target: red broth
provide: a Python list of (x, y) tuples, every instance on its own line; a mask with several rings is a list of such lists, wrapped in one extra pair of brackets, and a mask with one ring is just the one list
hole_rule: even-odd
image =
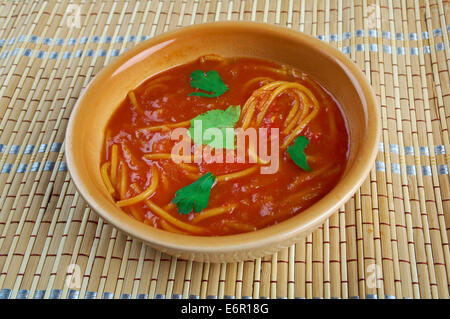
[[(151, 226), (175, 232), (207, 236), (226, 235), (256, 230), (278, 223), (303, 211), (326, 195), (338, 182), (346, 166), (349, 144), (348, 129), (341, 109), (336, 100), (323, 88), (307, 75), (297, 70), (260, 59), (243, 57), (223, 59), (215, 56), (207, 56), (190, 63), (175, 67), (150, 78), (134, 91), (138, 109), (129, 97), (124, 100), (108, 122), (105, 132), (105, 144), (100, 163), (111, 163), (112, 146), (116, 145), (118, 152), (116, 173), (112, 181), (112, 195), (116, 201), (133, 197), (150, 186), (154, 170), (158, 170), (159, 182), (155, 192), (143, 201), (130, 206), (121, 207), (125, 213)], [(176, 205), (172, 203), (176, 191), (194, 182), (192, 171), (200, 176), (209, 172), (217, 176), (241, 171), (255, 165), (250, 163), (191, 163), (188, 170), (169, 159), (147, 159), (145, 155), (170, 153), (176, 141), (170, 139), (172, 128), (154, 131), (148, 131), (142, 128), (185, 122), (212, 109), (226, 110), (231, 104), (243, 106), (254, 91), (272, 81), (286, 81), (300, 83), (314, 94), (320, 106), (317, 114), (306, 126), (300, 134), (310, 140), (305, 152), (311, 171), (305, 171), (295, 164), (285, 148), (279, 151), (279, 170), (273, 174), (263, 174), (258, 170), (240, 178), (216, 183), (212, 188), (207, 208), (198, 213), (180, 214)], [(190, 74), (197, 70), (207, 71), (216, 70), (229, 89), (222, 95), (214, 98), (188, 95), (193, 92), (201, 91), (190, 86)], [(295, 95), (287, 90), (275, 99), (268, 109), (259, 127), (280, 128), (280, 146), (284, 137), (283, 124), (295, 102)], [(221, 207), (229, 207), (227, 211), (202, 219), (197, 218), (206, 212)], [(108, 165), (107, 173), (110, 178), (113, 171)], [(192, 228), (178, 227), (192, 224)]]

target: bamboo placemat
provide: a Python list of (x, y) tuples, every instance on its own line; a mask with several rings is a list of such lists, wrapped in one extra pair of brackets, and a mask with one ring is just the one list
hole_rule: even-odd
[[(450, 50), (449, 46), (450, 18), (449, 1), (427, 0), (290, 0), (76, 1), (35, 1), (4, 1), (0, 3), (0, 247), (0, 298), (449, 298), (450, 266), (449, 238), (450, 230), (449, 136), (450, 114)], [(230, 264), (200, 263), (177, 259), (150, 248), (128, 237), (97, 217), (78, 194), (68, 173), (64, 156), (65, 129), (72, 109), (81, 91), (98, 71), (123, 51), (148, 38), (182, 26), (218, 20), (249, 20), (279, 25), (308, 33), (340, 49), (360, 67), (373, 85), (379, 99), (383, 131), (376, 163), (369, 177), (355, 195), (314, 233), (298, 243), (270, 257)]]

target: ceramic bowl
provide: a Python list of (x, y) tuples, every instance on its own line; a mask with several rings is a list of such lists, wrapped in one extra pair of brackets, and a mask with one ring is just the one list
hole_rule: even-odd
[[(243, 22), (220, 22), (184, 27), (148, 40), (122, 54), (97, 74), (79, 98), (72, 112), (68, 125), (65, 145), (67, 162), (71, 176), (79, 192), (94, 211), (111, 224), (127, 234), (167, 254), (198, 261), (229, 262), (259, 257), (273, 253), (296, 242), (312, 232), (343, 205), (356, 191), (367, 176), (374, 163), (380, 132), (380, 124), (375, 96), (366, 78), (353, 62), (340, 52), (324, 42), (296, 31), (266, 24)], [(349, 157), (345, 172), (339, 182), (326, 196), (304, 211), (280, 223), (252, 232), (235, 235), (207, 237), (176, 234), (153, 228), (128, 216), (115, 204), (103, 183), (100, 173), (100, 162), (105, 128), (110, 117), (124, 99), (129, 91), (134, 89), (150, 77), (169, 68), (192, 61), (203, 55), (212, 53), (224, 56), (244, 56), (257, 57), (292, 66), (310, 75), (334, 96), (342, 107), (348, 124), (350, 138)]]

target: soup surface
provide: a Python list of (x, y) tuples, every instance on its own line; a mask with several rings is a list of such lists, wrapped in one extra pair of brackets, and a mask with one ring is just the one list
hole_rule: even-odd
[(275, 224), (302, 212), (329, 192), (337, 183), (345, 168), (348, 152), (349, 137), (346, 123), (339, 105), (329, 93), (306, 74), (294, 69), (268, 61), (248, 57), (226, 58), (208, 54), (191, 63), (172, 68), (149, 79), (129, 94), (110, 119), (105, 131), (105, 143), (101, 158), (101, 172), (106, 186), (117, 203), (125, 213), (146, 224), (169, 231), (206, 236), (226, 235), (251, 231)]

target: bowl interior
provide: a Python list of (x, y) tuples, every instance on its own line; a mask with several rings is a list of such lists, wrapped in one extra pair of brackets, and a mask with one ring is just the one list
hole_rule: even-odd
[[(302, 34), (282, 28), (250, 23), (218, 23), (184, 28), (147, 41), (123, 54), (96, 76), (77, 103), (69, 123), (66, 144), (67, 160), (72, 177), (81, 194), (100, 215), (117, 227), (161, 250), (187, 258), (199, 260), (235, 260), (263, 254), (283, 245), (288, 241), (306, 235), (322, 222), (351, 196), (366, 176), (373, 161), (378, 137), (378, 118), (375, 111), (373, 95), (363, 76), (344, 55), (318, 40)], [(338, 185), (324, 198), (302, 213), (279, 224), (251, 233), (213, 238), (178, 235), (151, 228), (127, 216), (114, 204), (101, 179), (99, 167), (105, 127), (112, 114), (129, 92), (150, 77), (169, 68), (192, 61), (202, 55), (211, 53), (227, 56), (249, 56), (262, 58), (289, 65), (309, 74), (335, 97), (343, 109), (348, 124), (350, 139), (349, 159), (345, 172)]]

